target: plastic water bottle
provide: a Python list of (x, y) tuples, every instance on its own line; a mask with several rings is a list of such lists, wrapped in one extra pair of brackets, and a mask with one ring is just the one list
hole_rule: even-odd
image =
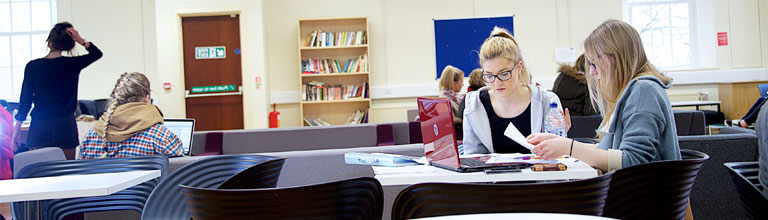
[(557, 99), (551, 98), (549, 106), (550, 108), (546, 116), (545, 120), (544, 129), (546, 133), (549, 133), (564, 137), (566, 137), (566, 122), (563, 114), (558, 108)]

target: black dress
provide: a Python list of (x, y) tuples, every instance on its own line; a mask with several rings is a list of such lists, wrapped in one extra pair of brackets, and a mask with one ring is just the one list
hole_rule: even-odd
[(15, 118), (20, 121), (25, 120), (33, 102), (35, 107), (31, 111), (32, 120), (27, 137), (26, 145), (30, 148), (51, 147), (71, 148), (79, 146), (78, 133), (74, 115), (77, 107), (77, 94), (80, 71), (103, 56), (102, 52), (92, 43), (87, 48), (88, 55), (72, 57), (61, 57), (50, 59), (43, 58), (32, 60), (26, 65), (20, 100), (20, 106)]
[(491, 129), (493, 149), (495, 153), (530, 153), (530, 150), (526, 148), (504, 135), (504, 132), (511, 122), (525, 137), (531, 134), (531, 125), (530, 127), (531, 120), (530, 116), (531, 112), (530, 102), (525, 110), (518, 116), (511, 118), (502, 118), (496, 114), (492, 107), (489, 94), (487, 90), (480, 91), (479, 97), (486, 111)]

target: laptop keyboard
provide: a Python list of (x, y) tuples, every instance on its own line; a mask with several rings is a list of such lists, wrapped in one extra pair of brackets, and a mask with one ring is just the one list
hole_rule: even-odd
[(465, 158), (460, 158), (460, 164), (466, 166), (474, 167), (486, 165), (486, 163), (482, 161), (473, 159)]

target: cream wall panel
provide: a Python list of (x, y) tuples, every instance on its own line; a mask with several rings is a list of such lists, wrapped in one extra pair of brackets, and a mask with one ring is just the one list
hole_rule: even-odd
[[(91, 41), (103, 51), (104, 56), (81, 72), (80, 84), (78, 90), (78, 99), (96, 99), (107, 98), (120, 74), (130, 71), (146, 72), (144, 46), (145, 25), (143, 21), (143, 7), (144, 1), (111, 1), (89, 0), (78, 0), (76, 1), (61, 1), (57, 2), (58, 21), (70, 21), (86, 40)], [(74, 55), (80, 55), (88, 53), (83, 47), (77, 46)]]
[[(729, 5), (729, 0), (714, 0), (714, 8), (715, 8), (713, 16), (714, 18), (715, 32), (727, 32), (730, 39), (733, 34), (730, 32), (729, 13), (730, 12)], [(728, 46), (717, 46), (716, 53), (717, 51), (717, 68), (722, 69), (730, 69), (732, 65), (732, 60), (731, 56), (732, 50), (731, 38)]]
[(216, 1), (194, 0), (165, 0), (156, 2), (157, 58), (157, 65), (160, 81), (169, 82), (174, 86), (171, 91), (160, 94), (162, 108), (167, 117), (186, 117), (184, 90), (184, 74), (183, 70), (181, 16), (194, 16), (240, 14), (241, 51), (243, 86), (243, 101), (244, 123), (246, 129), (257, 128), (266, 128), (268, 124), (268, 103), (267, 96), (268, 84), (263, 84), (260, 89), (255, 87), (254, 77), (266, 78), (265, 57), (264, 45), (265, 45), (262, 9), (262, 2), (258, 0), (222, 0)]
[(761, 38), (762, 58), (763, 58), (762, 63), (762, 67), (768, 67), (768, 1), (763, 0), (758, 2), (759, 6), (759, 14), (760, 22), (759, 20), (761, 34)]
[(759, 45), (761, 41), (760, 36), (760, 25), (758, 0), (729, 0), (729, 6), (730, 28), (729, 44), (732, 48), (731, 53), (732, 68), (756, 68), (762, 66), (761, 47)]
[(374, 100), (372, 104), (373, 113), (371, 119), (373, 123), (400, 122), (407, 121), (407, 109), (414, 109), (418, 108), (417, 102), (415, 97), (412, 98), (383, 99)]
[(583, 43), (584, 41), (594, 29), (608, 19), (622, 19), (622, 0), (616, 0), (609, 1), (603, 0), (580, 0), (578, 1), (569, 1), (568, 7), (569, 21), (569, 37), (571, 45), (569, 46), (576, 48), (577, 54), (583, 53)]
[[(435, 78), (437, 71), (435, 65), (434, 19), (461, 18), (473, 18), (473, 1), (461, 0), (422, 0), (418, 1), (404, 0), (386, 0), (386, 24), (385, 28), (386, 46), (386, 76), (384, 81), (375, 81), (373, 86), (384, 85), (396, 85), (419, 84), (436, 82)], [(377, 60), (371, 60), (373, 64)], [(435, 86), (435, 91), (439, 90)]]
[[(543, 0), (535, 1), (517, 0), (513, 1), (505, 0), (485, 0), (475, 2), (475, 14), (480, 17), (489, 17), (514, 15), (514, 30), (516, 39), (530, 74), (535, 78), (548, 77), (556, 77), (556, 72), (558, 65), (554, 59), (554, 50), (557, 45), (557, 29), (556, 0)], [(486, 30), (489, 34), (491, 30)]]

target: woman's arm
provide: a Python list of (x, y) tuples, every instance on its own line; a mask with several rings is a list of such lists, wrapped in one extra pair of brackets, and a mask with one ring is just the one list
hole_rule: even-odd
[(547, 160), (553, 159), (566, 154), (583, 161), (593, 167), (603, 170), (609, 170), (610, 154), (608, 150), (597, 149), (597, 145), (593, 144), (582, 143), (574, 140), (557, 136), (553, 134), (539, 133), (530, 135), (528, 138), (529, 143), (536, 145), (532, 150), (535, 154), (542, 157)]
[(86, 55), (80, 56), (76, 58), (78, 66), (78, 68), (82, 69), (99, 59), (104, 55), (96, 46), (82, 38), (77, 30), (73, 28), (67, 28), (67, 32), (72, 38), (76, 42), (81, 45), (85, 47), (88, 52)]

